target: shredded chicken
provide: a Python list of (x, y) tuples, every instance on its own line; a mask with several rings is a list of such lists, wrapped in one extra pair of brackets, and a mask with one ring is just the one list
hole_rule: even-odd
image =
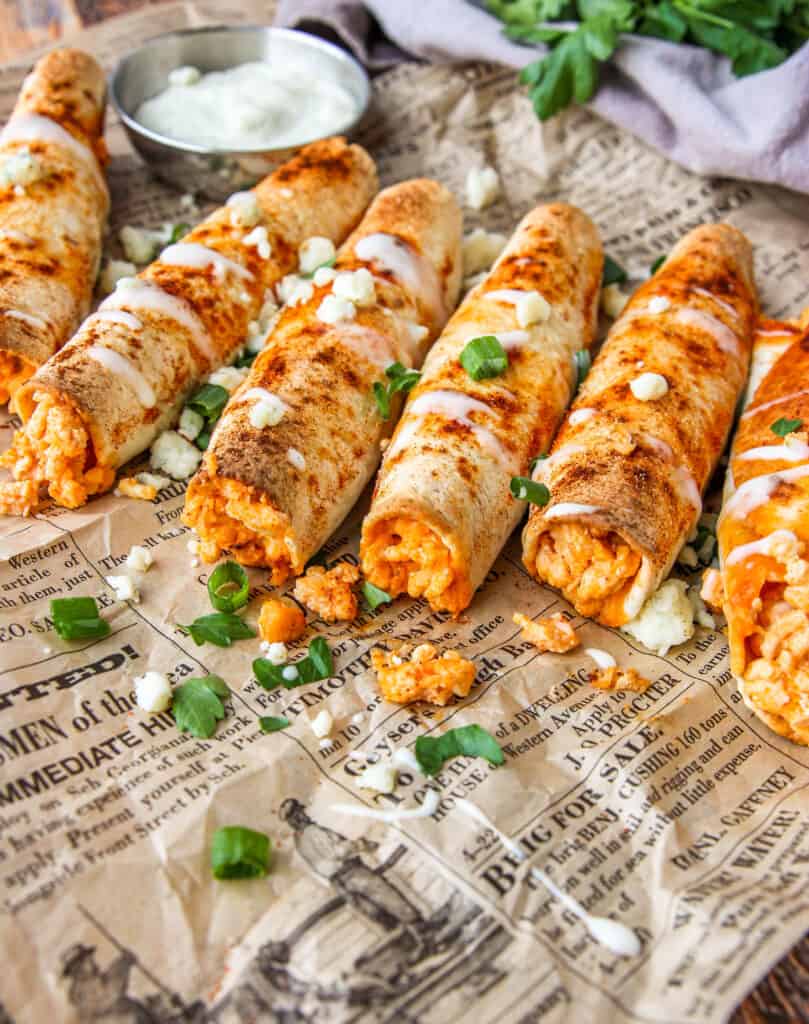
[(35, 373), (36, 367), (19, 355), (8, 350), (0, 349), (0, 404), (6, 404), (21, 385)]
[(368, 541), (363, 546), (363, 572), (372, 583), (395, 597), (403, 593), (415, 598), (425, 597), (434, 610), (446, 610), (456, 615), (468, 605), (472, 595), (468, 582), (453, 564), (452, 553), (437, 533), (421, 522), (404, 516), (374, 524)]
[(357, 617), (359, 610), (358, 600), (353, 588), (360, 578), (360, 572), (358, 567), (349, 563), (340, 563), (327, 572), (323, 566), (312, 566), (305, 575), (296, 581), (294, 592), (295, 597), (326, 622), (351, 621)]
[(125, 477), (119, 479), (116, 488), (116, 494), (141, 500), (150, 501), (154, 499), (158, 493), (157, 488), (153, 485), (140, 483), (135, 477)]
[[(51, 496), (62, 507), (77, 508), (84, 504), (91, 495), (109, 489), (114, 479), (114, 469), (97, 464), (87, 468), (93, 457), (92, 447), (88, 433), (79, 413), (70, 402), (45, 392), (38, 391), (34, 393), (35, 408), (24, 428), (16, 432), (11, 446), (0, 458), (0, 465), (9, 469), (16, 480), (46, 485)], [(22, 500), (17, 508), (11, 507), (13, 497), (6, 484), (3, 501), (11, 514), (26, 515), (31, 488), (21, 491)]]
[(597, 689), (607, 690), (643, 692), (649, 687), (651, 681), (640, 675), (635, 669), (613, 666), (608, 668), (597, 670), (589, 674), (589, 682)]
[(709, 568), (703, 573), (701, 590), (699, 595), (712, 612), (722, 613), (725, 599), (723, 582), (721, 573), (717, 569)]
[(371, 652), (372, 666), (376, 674), (380, 692), (387, 701), (404, 704), (419, 700), (442, 706), (447, 704), (453, 696), (464, 697), (468, 695), (475, 677), (475, 665), (455, 651), (447, 651), (440, 654), (434, 645), (426, 643), (415, 648), (407, 659), (401, 652), (396, 653), (375, 649)]
[(533, 644), (540, 653), (565, 653), (579, 646), (580, 640), (574, 629), (561, 612), (535, 621), (520, 613), (514, 613), (513, 622), (522, 628), (522, 638)]
[(6, 481), (0, 482), (0, 514), (6, 515), (23, 516), (32, 514), (38, 506), (40, 489), (39, 484), (31, 480), (25, 481)]
[[(581, 614), (605, 621), (605, 604), (616, 605), (610, 598), (621, 598), (631, 585), (641, 565), (641, 555), (612, 532), (598, 532), (574, 522), (557, 524), (544, 532), (540, 539), (536, 557), (536, 572), (538, 577), (562, 592)], [(612, 610), (608, 624), (620, 625), (626, 620)]]
[(258, 621), (259, 632), (262, 639), (269, 643), (290, 643), (296, 640), (305, 632), (306, 626), (305, 615), (297, 605), (277, 598), (269, 598), (262, 603), (261, 609)]

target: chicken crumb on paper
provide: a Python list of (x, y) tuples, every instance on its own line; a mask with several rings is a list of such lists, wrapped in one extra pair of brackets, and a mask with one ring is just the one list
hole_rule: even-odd
[(419, 700), (442, 706), (447, 704), (453, 696), (464, 697), (468, 695), (475, 677), (476, 671), (474, 664), (455, 651), (440, 652), (433, 644), (425, 643), (415, 648), (408, 658), (404, 654), (404, 648), (396, 653), (375, 649), (371, 653), (372, 667), (377, 676), (378, 685), (384, 699), (394, 703), (408, 703)]
[(635, 669), (613, 666), (608, 668), (598, 670), (589, 674), (589, 682), (596, 688), (605, 690), (643, 692), (650, 686), (651, 681), (640, 675)]
[(579, 646), (580, 640), (569, 621), (559, 612), (551, 616), (534, 621), (521, 613), (514, 613), (512, 621), (522, 629), (521, 637), (535, 646), (540, 653), (565, 653)]
[(290, 643), (301, 637), (306, 630), (306, 622), (304, 614), (298, 606), (278, 598), (269, 598), (262, 603), (258, 621), (259, 632), (262, 640), (268, 643)]
[(297, 580), (294, 589), (294, 597), (326, 622), (352, 621), (357, 617), (359, 610), (358, 600), (353, 588), (360, 578), (360, 572), (358, 567), (349, 563), (341, 563), (327, 571), (323, 566), (311, 566), (305, 575)]
[(158, 491), (154, 485), (141, 483), (134, 477), (124, 477), (119, 479), (115, 491), (116, 495), (124, 496), (145, 501), (152, 501), (157, 495)]

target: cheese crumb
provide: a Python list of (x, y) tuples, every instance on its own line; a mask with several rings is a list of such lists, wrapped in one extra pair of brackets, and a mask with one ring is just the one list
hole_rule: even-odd
[(246, 367), (238, 368), (234, 366), (226, 366), (218, 369), (208, 376), (208, 383), (220, 386), (232, 393), (240, 385), (247, 375), (250, 369)]
[(497, 197), (500, 191), (500, 181), (497, 173), (490, 165), (482, 168), (473, 168), (469, 170), (466, 179), (466, 196), (468, 205), (476, 210), (481, 210), (490, 205)]
[(547, 320), (550, 315), (551, 308), (548, 302), (539, 292), (529, 291), (520, 296), (515, 303), (516, 316), (519, 326), (524, 328)]
[(705, 628), (712, 629), (716, 629), (717, 624), (715, 618), (709, 611), (699, 592), (699, 588), (695, 586), (688, 589), (688, 597), (691, 604), (696, 624)]
[(203, 416), (191, 408), (186, 407), (181, 414), (177, 430), (185, 438), (189, 441), (193, 441), (198, 436), (202, 430), (205, 422)]
[(306, 469), (306, 462), (305, 458), (301, 452), (295, 448), (291, 447), (287, 449), (287, 460), (294, 468), (302, 472)]
[(654, 296), (649, 301), (647, 305), (648, 312), (652, 314), (658, 314), (667, 311), (670, 307), (671, 304), (668, 298), (664, 296)]
[(328, 324), (335, 324), (341, 321), (349, 321), (354, 319), (356, 315), (356, 308), (353, 302), (329, 293), (324, 297), (319, 306), (316, 314), (319, 320)]
[(616, 659), (608, 652), (599, 648), (584, 648), (584, 654), (591, 658), (595, 662), (599, 669), (608, 669), (616, 666)]
[(489, 269), (506, 245), (507, 239), (505, 235), (498, 233), (490, 233), (479, 227), (465, 237), (463, 241), (463, 273), (465, 278)]
[(24, 188), (45, 177), (46, 171), (42, 162), (37, 156), (33, 155), (26, 146), (5, 157), (0, 165), (0, 186), (15, 186)]
[(287, 301), (287, 306), (297, 306), (307, 302), (311, 299), (314, 293), (314, 286), (310, 281), (302, 280), (294, 287)]
[(337, 275), (333, 283), (332, 290), (334, 295), (347, 300), (359, 306), (365, 306), (372, 305), (376, 299), (375, 286), (373, 276), (368, 269), (363, 267), (353, 272), (342, 272)]
[(324, 286), (334, 281), (337, 276), (337, 272), (332, 267), (326, 266), (322, 266), (315, 271), (312, 279), (315, 286), (320, 287)]
[(150, 263), (155, 257), (160, 247), (166, 244), (170, 233), (165, 230), (151, 230), (130, 225), (125, 225), (119, 232), (119, 236), (126, 258), (134, 264), (143, 265)]
[(605, 314), (613, 319), (617, 319), (621, 314), (629, 301), (629, 297), (621, 291), (620, 287), (616, 282), (601, 289), (601, 307)]
[(117, 600), (138, 602), (140, 597), (139, 593), (133, 581), (129, 576), (123, 575), (112, 575), (104, 577), (114, 592)]
[(124, 281), (130, 278), (134, 278), (137, 272), (137, 268), (133, 262), (112, 259), (108, 261), (99, 279), (99, 288), (103, 294), (111, 294)]
[(260, 258), (267, 260), (271, 257), (272, 249), (268, 236), (267, 228), (262, 225), (256, 227), (248, 234), (244, 237), (242, 241), (245, 246), (255, 247)]
[(157, 713), (167, 710), (171, 703), (172, 697), (171, 687), (167, 677), (162, 673), (154, 671), (148, 671), (144, 675), (134, 678), (134, 685), (137, 705), (140, 709), (150, 713)]
[(171, 86), (190, 86), (195, 84), (201, 79), (202, 75), (199, 69), (193, 66), (186, 65), (171, 70), (168, 75), (168, 81)]
[(287, 681), (293, 681), (299, 678), (299, 670), (293, 665), (287, 666), (282, 670), (282, 677)]
[(138, 545), (133, 545), (130, 549), (125, 562), (126, 567), (136, 572), (143, 573), (147, 571), (152, 565), (154, 560), (150, 551), (145, 547)]
[(178, 433), (170, 430), (162, 433), (156, 440), (152, 446), (150, 454), (150, 462), (153, 468), (164, 472), (174, 479), (181, 480), (189, 478), (196, 470), (202, 458), (202, 452)]
[(370, 764), (356, 777), (356, 784), (359, 788), (371, 790), (384, 794), (389, 794), (394, 792), (399, 777), (395, 766), (389, 762), (380, 761), (374, 764)]
[(249, 414), (250, 425), (258, 429), (277, 425), (283, 418), (287, 409), (285, 403), (275, 395), (270, 395), (261, 398), (252, 405)]
[(315, 717), (310, 723), (311, 730), (317, 737), (322, 739), (330, 734), (333, 726), (333, 718), (330, 712), (324, 707)]
[(631, 381), (629, 386), (634, 396), (641, 401), (653, 401), (666, 395), (670, 389), (665, 377), (658, 373), (646, 372)]
[[(231, 225), (235, 227), (254, 227), (262, 218), (262, 211), (255, 194), (250, 191), (243, 191), (232, 194), (225, 203), (229, 210), (229, 217)], [(245, 244), (248, 240), (244, 239)]]
[(321, 236), (313, 236), (306, 240), (299, 248), (299, 270), (305, 274), (311, 274), (324, 264), (329, 262), (335, 258), (336, 252), (333, 242), (328, 238)]
[(263, 657), (275, 666), (280, 666), (285, 664), (288, 659), (288, 649), (285, 643), (281, 642), (272, 642), (262, 641), (260, 647)]
[(683, 643), (694, 635), (694, 619), (692, 607), (687, 595), (687, 585), (685, 581), (669, 579), (647, 600), (636, 617), (620, 628), (650, 650), (664, 657), (670, 648)]
[(145, 472), (141, 472), (136, 475), (136, 480), (145, 486), (152, 487), (158, 492), (167, 487), (171, 482), (169, 478), (155, 474)]

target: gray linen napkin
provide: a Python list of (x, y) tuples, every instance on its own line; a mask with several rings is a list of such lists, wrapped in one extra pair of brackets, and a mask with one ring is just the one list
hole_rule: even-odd
[[(589, 105), (595, 112), (628, 130), (689, 169), (705, 175), (718, 175), (774, 183), (809, 193), (809, 43), (778, 68), (741, 79), (734, 78), (728, 61), (700, 48), (634, 36), (626, 39), (602, 74), (601, 87)], [(280, 0), (275, 23), (286, 26), (323, 30), (345, 42), (368, 67), (379, 69), (413, 57), (438, 63), (472, 60), (492, 61), (519, 69), (543, 49), (516, 45), (503, 36), (500, 21), (464, 0)]]

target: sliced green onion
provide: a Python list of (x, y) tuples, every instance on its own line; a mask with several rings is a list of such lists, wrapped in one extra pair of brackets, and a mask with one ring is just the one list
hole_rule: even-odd
[(667, 257), (666, 255), (661, 255), (651, 264), (650, 269), (650, 276), (654, 275), (666, 261)]
[(242, 826), (227, 826), (217, 830), (212, 837), (211, 854), (211, 866), (214, 877), (221, 880), (259, 878), (267, 875), (271, 857), (271, 844), (268, 835)]
[(467, 343), (459, 357), (461, 364), (472, 379), (477, 381), (498, 376), (506, 371), (509, 364), (508, 355), (497, 338), (493, 335), (475, 337)]
[(214, 421), (219, 417), (229, 398), (229, 391), (220, 385), (206, 384), (192, 396), (186, 404), (210, 421)]
[(182, 238), (191, 230), (191, 226), (187, 223), (181, 222), (174, 226), (169, 239), (169, 244), (173, 244), (178, 242)]
[(232, 561), (228, 561), (216, 567), (209, 578), (207, 586), (210, 601), (212, 606), (219, 612), (233, 612), (243, 607), (247, 604), (249, 596), (249, 582), (247, 574), (243, 567)]
[(770, 428), (773, 433), (780, 437), (784, 437), (791, 433), (800, 430), (803, 426), (803, 419), (790, 419), (782, 417), (771, 424)]
[(197, 436), (194, 441), (194, 444), (202, 451), (206, 451), (210, 442), (211, 434), (211, 430), (202, 430)]
[(91, 597), (77, 597), (71, 598), (51, 599), (50, 610), (55, 630), (61, 638), (67, 640), (96, 639), (109, 635), (110, 629), (108, 622), (100, 617), (96, 600)]
[(387, 420), (390, 416), (390, 399), (397, 392), (408, 393), (420, 379), (421, 374), (417, 371), (407, 369), (402, 363), (394, 362), (385, 369), (385, 374), (390, 382), (387, 386), (384, 382), (375, 382), (373, 386), (373, 393), (381, 419)]
[(609, 255), (605, 255), (602, 279), (602, 288), (613, 284), (622, 283), (627, 280), (627, 272), (615, 261)]
[(362, 583), (361, 591), (369, 607), (373, 610), (383, 604), (389, 603), (393, 600), (390, 594), (366, 580)]
[(515, 499), (528, 502), (539, 506), (543, 506), (547, 504), (550, 499), (550, 494), (549, 490), (545, 484), (534, 481), (527, 477), (512, 477), (510, 484), (510, 492)]
[(262, 732), (268, 734), (288, 728), (291, 723), (285, 716), (264, 716), (259, 718), (259, 724)]
[(574, 354), (574, 361), (577, 374), (577, 386), (580, 386), (586, 377), (590, 370), (592, 361), (589, 351), (585, 349), (581, 349)]

